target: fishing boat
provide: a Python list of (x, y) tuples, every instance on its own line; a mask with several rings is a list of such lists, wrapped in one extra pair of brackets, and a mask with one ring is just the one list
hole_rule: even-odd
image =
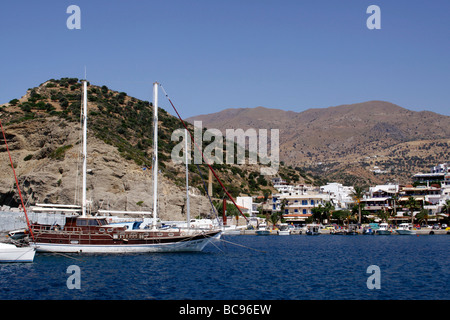
[(389, 230), (389, 225), (386, 223), (380, 223), (379, 227), (376, 231), (376, 234), (379, 235), (391, 235), (392, 233), (390, 229)]
[(344, 234), (347, 235), (358, 235), (357, 228), (357, 226), (352, 224), (350, 224), (347, 229), (347, 230), (344, 231)]
[(279, 229), (278, 231), (277, 229), (277, 234), (280, 235), (290, 235), (291, 233), (291, 232), (288, 225), (287, 224), (285, 225), (281, 225)]
[(320, 235), (320, 225), (312, 224), (308, 225), (307, 224), (307, 228), (306, 235)]
[(153, 83), (153, 102), (154, 114), (153, 118), (154, 128), (153, 184), (153, 207), (151, 223), (146, 225), (141, 225), (137, 228), (130, 228), (126, 225), (109, 223), (105, 217), (87, 216), (86, 188), (87, 140), (87, 81), (83, 80), (83, 88), (83, 171), (83, 181), (81, 215), (67, 216), (63, 226), (52, 225), (35, 223), (31, 225), (31, 230), (34, 237), (32, 244), (40, 252), (48, 252), (111, 253), (148, 252), (165, 252), (202, 251), (209, 242), (220, 237), (221, 233), (220, 229), (209, 230), (189, 228), (163, 227), (158, 222), (158, 206), (157, 202), (158, 180), (158, 82)]
[(394, 230), (400, 235), (415, 235), (416, 233), (415, 229), (414, 231), (411, 224), (407, 223), (402, 223)]
[(27, 262), (33, 262), (35, 254), (35, 248), (31, 246), (19, 247), (13, 244), (5, 243), (0, 243), (0, 263)]

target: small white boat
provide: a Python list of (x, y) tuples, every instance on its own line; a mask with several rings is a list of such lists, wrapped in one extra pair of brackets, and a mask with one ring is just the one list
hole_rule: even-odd
[(15, 230), (8, 232), (8, 236), (12, 239), (15, 240), (19, 240), (27, 236), (28, 234), (27, 230), (25, 229), (17, 229), (19, 230)]
[(241, 234), (241, 230), (243, 230), (243, 228), (239, 227), (239, 228), (235, 225), (231, 225), (233, 226), (223, 226), (222, 229), (222, 234), (225, 235), (239, 235)]
[(408, 223), (401, 223), (395, 231), (399, 234), (402, 235), (415, 235), (416, 233), (416, 231), (412, 229), (412, 225)]
[(33, 262), (35, 254), (35, 248), (30, 246), (24, 247), (18, 247), (12, 244), (0, 243), (0, 263), (21, 262)]
[(288, 226), (286, 225), (281, 225), (279, 230), (277, 232), (278, 235), (290, 235), (291, 233), (291, 232)]
[(391, 235), (392, 233), (389, 229), (389, 225), (386, 223), (382, 223), (379, 225), (379, 229), (376, 230), (376, 234), (379, 235)]

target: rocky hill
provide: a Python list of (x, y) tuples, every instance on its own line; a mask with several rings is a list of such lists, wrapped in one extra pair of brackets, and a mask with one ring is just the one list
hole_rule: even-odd
[(427, 111), (417, 112), (411, 111), (394, 104), (382, 101), (371, 101), (362, 103), (325, 108), (309, 109), (300, 113), (260, 107), (256, 108), (227, 109), (217, 113), (192, 117), (188, 121), (202, 120), (204, 126), (221, 130), (241, 128), (245, 130), (249, 128), (276, 128), (280, 130), (280, 160), (293, 167), (300, 167), (305, 172), (316, 176), (318, 181), (339, 181), (348, 185), (383, 183), (389, 180), (395, 180), (406, 183), (411, 181), (411, 176), (419, 171), (428, 172), (430, 167), (442, 162), (449, 162), (450, 132), (450, 117)]
[[(52, 79), (34, 88), (28, 89), (25, 95), (0, 106), (0, 118), (5, 129), (8, 143), (25, 200), (30, 204), (41, 203), (79, 204), (81, 180), (81, 130), (80, 119), (82, 92), (82, 84), (77, 78), (63, 78), (58, 80)], [(88, 159), (87, 196), (92, 202), (93, 210), (98, 209), (143, 211), (152, 209), (152, 177), (151, 170), (153, 149), (152, 104), (129, 96), (123, 92), (114, 91), (106, 87), (88, 84)], [(174, 130), (182, 127), (179, 120), (160, 108), (159, 113), (159, 162), (160, 174), (159, 199), (161, 218), (180, 220), (185, 219), (185, 168), (183, 164), (174, 164), (170, 157), (171, 151), (178, 142), (171, 141), (171, 135)], [(270, 177), (260, 176), (260, 165), (228, 165), (214, 164), (214, 168), (229, 192), (235, 197), (239, 195), (262, 195), (272, 190), (269, 181)], [(208, 168), (204, 165), (197, 166), (192, 164), (189, 168), (191, 203), (191, 216), (202, 215), (211, 211), (202, 178), (208, 180)], [(19, 201), (4, 143), (1, 138), (0, 147), (0, 205), (17, 205)], [(299, 169), (281, 167), (280, 174), (290, 181), (302, 182), (314, 180)], [(225, 195), (215, 180), (213, 186), (213, 196), (220, 199)]]

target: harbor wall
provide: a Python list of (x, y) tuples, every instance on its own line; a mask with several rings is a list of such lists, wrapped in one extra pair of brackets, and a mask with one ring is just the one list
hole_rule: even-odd
[[(9, 211), (0, 211), (0, 232), (6, 232), (27, 227), (26, 220), (24, 212), (18, 211), (19, 212)], [(54, 224), (65, 225), (65, 215), (56, 213), (31, 212), (27, 212), (30, 222), (35, 222), (45, 224)]]

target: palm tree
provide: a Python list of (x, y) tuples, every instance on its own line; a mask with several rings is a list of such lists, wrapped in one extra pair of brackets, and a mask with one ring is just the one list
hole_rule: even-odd
[(450, 214), (450, 200), (446, 200), (445, 204), (443, 206), (442, 210), (443, 214), (445, 212), (448, 214)]
[(272, 213), (269, 219), (269, 220), (272, 224), (272, 230), (273, 230), (275, 226), (280, 220), (281, 214), (276, 212), (275, 212), (273, 213)]
[(335, 208), (330, 201), (327, 201), (322, 209), (322, 217), (323, 219), (327, 219), (328, 223), (329, 223), (332, 213), (335, 209)]
[(399, 200), (399, 196), (397, 192), (395, 193), (391, 196), (391, 198), (393, 201), (393, 215), (396, 216), (397, 214), (397, 204)]
[(416, 219), (417, 217), (419, 223), (425, 221), (425, 224), (428, 224), (428, 220), (430, 217), (428, 213), (428, 210), (424, 209), (421, 209), (419, 213), (416, 215)]
[(381, 220), (386, 222), (387, 224), (390, 216), (390, 215), (388, 211), (386, 210), (380, 210), (377, 214), (377, 215)]
[(414, 210), (419, 207), (419, 204), (413, 196), (410, 196), (408, 199), (406, 204), (405, 207), (409, 208), (411, 216), (411, 222), (413, 225), (414, 221)]
[(358, 223), (361, 224), (361, 201), (363, 198), (365, 192), (361, 186), (355, 186), (353, 191), (352, 192), (352, 197), (358, 207)]
[(347, 222), (347, 225), (349, 225), (350, 220), (353, 220), (353, 216), (351, 212), (348, 210), (342, 210), (340, 211), (339, 211), (341, 219)]

